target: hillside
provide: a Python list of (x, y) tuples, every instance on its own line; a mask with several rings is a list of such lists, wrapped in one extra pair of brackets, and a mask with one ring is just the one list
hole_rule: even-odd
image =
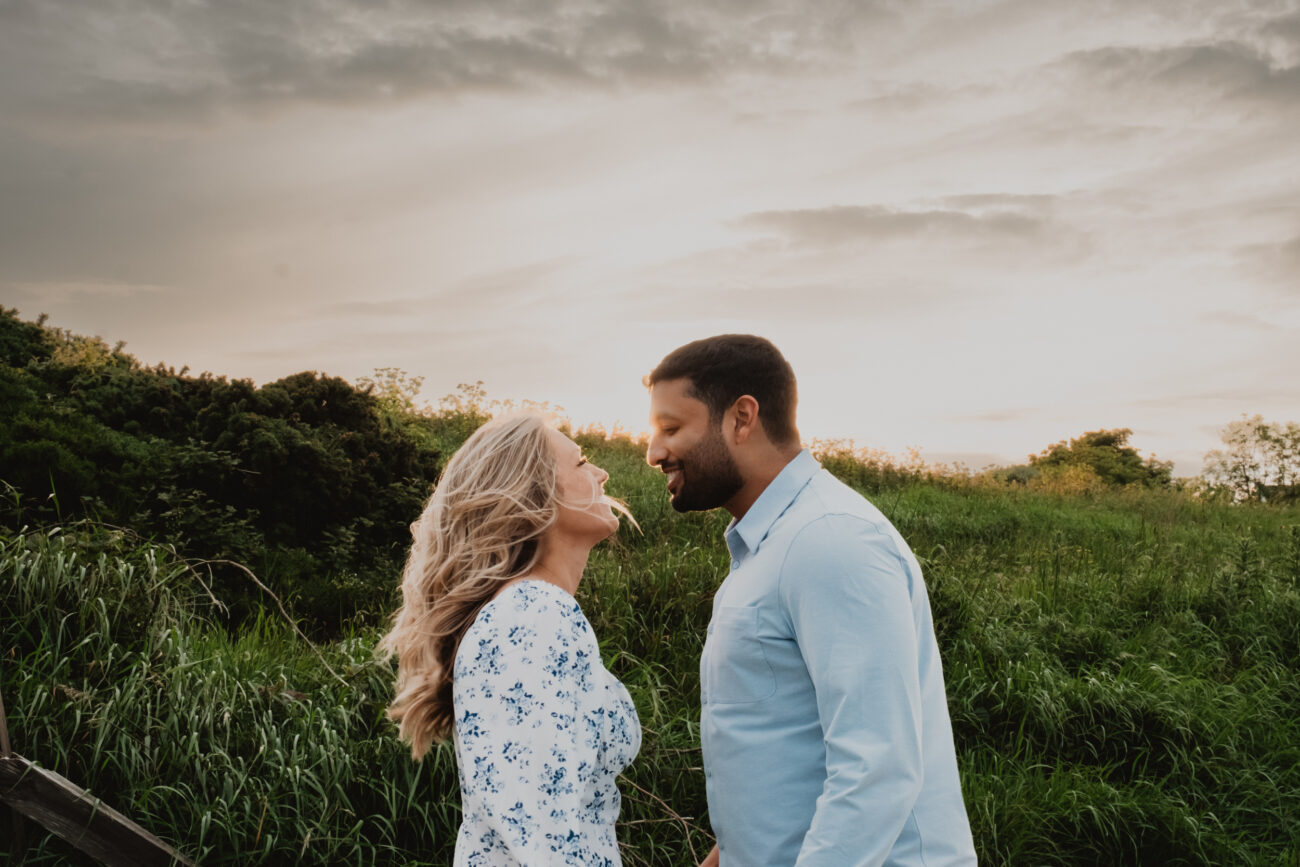
[[(119, 349), (6, 316), (0, 317), (0, 392), (7, 420), (0, 434), (0, 477), (7, 485), (0, 528), (0, 679), (15, 749), (83, 785), (204, 864), (447, 864), (458, 820), (454, 765), (447, 746), (414, 766), (381, 713), (390, 695), (392, 668), (371, 655), (393, 596), (407, 530), (443, 459), (485, 416), (473, 401), (419, 414), (396, 398), (316, 373), (261, 386), (140, 365)], [(943, 657), (966, 800), (983, 864), (1300, 864), (1300, 506), (1234, 504), (1167, 487), (1037, 489), (984, 477), (939, 476), (832, 449), (824, 462), (881, 507), (912, 545), (926, 572)], [(680, 865), (707, 851), (709, 839), (697, 731), (698, 658), (714, 589), (727, 569), (720, 514), (678, 516), (634, 441), (587, 432), (578, 438), (641, 523), (595, 550), (579, 594), (609, 666), (629, 687), (645, 726), (644, 750), (623, 780), (621, 840), (628, 865)], [(27, 864), (82, 863), (68, 846), (28, 826)], [(211, 561), (237, 561), (277, 594), (315, 644), (299, 636), (243, 568)]]

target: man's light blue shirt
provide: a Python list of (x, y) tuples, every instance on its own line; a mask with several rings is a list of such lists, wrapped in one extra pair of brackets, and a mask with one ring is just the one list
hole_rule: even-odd
[(790, 462), (726, 534), (732, 569), (716, 594), (701, 663), (702, 741), (708, 804), (723, 867), (901, 865), (970, 867), (976, 860), (960, 786), (937, 644), (919, 564), (899, 534), (879, 510), (828, 472), (805, 450)]

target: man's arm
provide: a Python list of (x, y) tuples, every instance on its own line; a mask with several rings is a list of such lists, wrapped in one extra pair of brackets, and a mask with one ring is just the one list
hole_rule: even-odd
[(796, 864), (802, 867), (863, 867), (882, 864), (905, 826), (921, 788), (921, 708), (917, 640), (910, 584), (921, 576), (910, 576), (893, 539), (866, 520), (851, 516), (826, 516), (810, 524), (794, 539), (781, 572), (780, 594), (815, 690), (818, 714), (826, 747), (826, 779)]
[(699, 867), (719, 867), (719, 850), (716, 844), (713, 848), (700, 864)]

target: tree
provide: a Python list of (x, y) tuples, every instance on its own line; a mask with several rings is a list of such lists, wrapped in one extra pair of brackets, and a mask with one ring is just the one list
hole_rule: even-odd
[(1172, 462), (1161, 461), (1152, 456), (1144, 460), (1136, 449), (1127, 444), (1132, 431), (1126, 428), (1086, 432), (1079, 437), (1052, 445), (1038, 455), (1030, 455), (1030, 465), (1042, 470), (1060, 467), (1087, 467), (1106, 485), (1121, 485), (1138, 484), (1150, 487), (1166, 486), (1171, 482)]
[[(335, 377), (305, 371), (259, 387), (249, 381), (141, 365), (118, 346), (16, 318), (18, 313), (0, 305), (0, 489), (6, 492), (0, 524), (69, 522), (87, 516), (178, 545), (191, 558), (238, 561), (255, 568), (270, 585), (313, 622), (337, 628), (344, 613), (363, 605), (384, 604), (410, 540), (408, 525), (419, 512), (438, 474), (441, 454), (432, 419), (412, 412), (410, 404), (419, 380), (396, 371), (380, 372), (378, 396)], [(227, 570), (231, 578), (217, 589), (242, 612), (252, 609), (239, 601), (257, 596), (242, 574)], [(482, 397), (471, 386), (466, 401)]]
[(1220, 430), (1220, 438), (1225, 447), (1206, 452), (1203, 475), (1211, 484), (1231, 491), (1237, 499), (1282, 502), (1300, 500), (1300, 425), (1294, 422), (1280, 423), (1266, 422), (1259, 414), (1249, 418), (1243, 414), (1241, 419), (1231, 422)]
[(393, 367), (375, 368), (373, 377), (360, 377), (357, 381), (357, 389), (371, 395), (377, 400), (382, 408), (392, 413), (405, 413), (412, 414), (416, 412), (415, 400), (421, 389), (424, 380), (424, 376), (414, 376), (399, 368)]

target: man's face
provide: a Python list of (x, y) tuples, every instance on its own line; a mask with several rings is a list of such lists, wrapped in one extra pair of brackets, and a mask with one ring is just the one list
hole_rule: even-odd
[(657, 466), (669, 476), (667, 484), (673, 508), (680, 512), (707, 510), (724, 506), (743, 487), (743, 478), (722, 437), (721, 430), (710, 423), (709, 410), (705, 403), (688, 395), (691, 383), (685, 378), (658, 382), (652, 387), (650, 412), (651, 436), (646, 457), (649, 464)]

